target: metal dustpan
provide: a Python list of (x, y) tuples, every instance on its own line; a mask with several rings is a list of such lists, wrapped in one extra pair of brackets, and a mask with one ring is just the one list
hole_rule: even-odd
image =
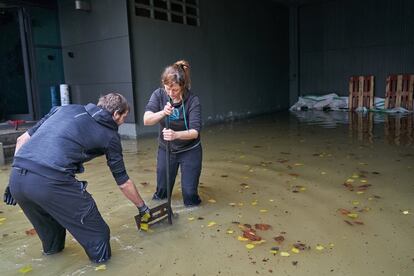
[[(166, 140), (166, 174), (167, 198), (167, 202), (150, 209), (150, 218), (144, 217), (139, 214), (135, 216), (135, 220), (138, 230), (148, 230), (148, 226), (156, 223), (168, 218), (168, 223), (172, 225), (172, 218), (173, 214), (171, 206), (171, 198), (172, 190), (171, 192), (170, 173), (170, 142)], [(166, 128), (169, 128), (169, 117), (167, 116), (165, 121), (166, 125)]]
[(138, 230), (147, 230), (148, 226), (156, 223), (168, 218), (168, 219), (171, 225), (172, 221), (170, 217), (170, 213), (172, 214), (170, 205), (168, 201), (151, 209), (150, 208), (150, 213), (151, 217), (147, 218), (143, 217), (139, 214), (134, 217)]

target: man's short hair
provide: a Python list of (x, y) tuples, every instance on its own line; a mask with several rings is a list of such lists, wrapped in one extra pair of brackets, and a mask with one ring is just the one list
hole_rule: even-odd
[(122, 94), (112, 92), (106, 95), (100, 97), (97, 106), (104, 108), (112, 114), (116, 112), (120, 114), (124, 114), (125, 112), (130, 111), (130, 108), (128, 103), (124, 96), (120, 95)]

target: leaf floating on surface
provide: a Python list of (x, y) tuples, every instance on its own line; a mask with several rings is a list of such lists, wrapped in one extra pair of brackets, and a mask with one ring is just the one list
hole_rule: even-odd
[(244, 230), (243, 233), (243, 237), (249, 239), (251, 241), (259, 241), (263, 239), (260, 236), (256, 235), (256, 233), (254, 231), (250, 230)]
[(100, 265), (96, 267), (95, 266), (95, 271), (97, 271), (106, 270), (106, 266), (107, 265), (103, 264), (101, 265)]
[(33, 269), (31, 265), (27, 265), (19, 269), (19, 272), (23, 274), (25, 274), (32, 271)]
[(274, 237), (274, 240), (280, 244), (281, 243), (285, 240), (284, 236), (280, 235), (281, 236)]
[(267, 224), (255, 224), (255, 227), (256, 229), (265, 231), (271, 229), (271, 225)]
[(344, 220), (344, 222), (351, 226), (353, 226), (353, 223), (347, 220)]

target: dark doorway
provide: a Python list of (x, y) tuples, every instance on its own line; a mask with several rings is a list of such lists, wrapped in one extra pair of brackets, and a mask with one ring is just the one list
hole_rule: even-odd
[(17, 119), (32, 120), (33, 118), (32, 92), (31, 92), (29, 63), (26, 33), (24, 21), (25, 21), (23, 8), (0, 8), (0, 77), (0, 121), (8, 119)]

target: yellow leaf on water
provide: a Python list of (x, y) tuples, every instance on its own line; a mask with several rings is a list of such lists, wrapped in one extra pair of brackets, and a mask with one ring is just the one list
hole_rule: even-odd
[(287, 252), (283, 251), (279, 253), (281, 254), (280, 255), (283, 257), (288, 257), (291, 255)]
[(140, 229), (144, 231), (148, 231), (149, 230), (149, 226), (148, 223), (141, 223), (140, 225)]
[(212, 221), (208, 223), (207, 227), (211, 227), (217, 224), (215, 223), (217, 222)]
[(329, 245), (330, 247), (334, 247), (335, 246), (334, 243), (330, 243)]
[(23, 210), (20, 210), (17, 212), (22, 213), (23, 213)]
[(7, 218), (0, 218), (0, 222), (4, 222), (6, 219)]
[(216, 200), (212, 199), (209, 199), (208, 202), (212, 203), (216, 203)]
[(246, 244), (246, 248), (249, 249), (249, 250), (254, 248), (255, 246), (255, 245), (248, 243), (250, 244)]
[(359, 201), (354, 200), (353, 202), (352, 200), (352, 204), (355, 205), (359, 205)]
[(274, 202), (274, 199), (269, 199), (270, 202)]
[(235, 205), (236, 207), (236, 203), (232, 203), (234, 202), (227, 204), (234, 207)]
[(275, 255), (279, 252), (276, 250), (270, 250), (270, 254), (271, 253)]
[(364, 191), (358, 191), (355, 193), (360, 194), (364, 194)]
[(407, 215), (411, 213), (407, 210), (406, 210), (402, 212), (404, 215)]
[(245, 158), (245, 155), (242, 155), (238, 158), (243, 159)]
[(317, 251), (318, 249), (319, 251), (324, 250), (324, 247), (322, 245), (318, 245), (315, 247)]
[(251, 205), (254, 206), (258, 204), (259, 203), (255, 200), (256, 201), (251, 202)]
[(350, 178), (345, 181), (348, 183), (353, 183), (354, 181), (355, 180)]
[(322, 175), (326, 175), (327, 173), (323, 171), (321, 173)]
[(369, 182), (365, 179), (361, 179), (360, 182), (362, 183), (366, 183)]
[(294, 166), (303, 166), (305, 164), (299, 163), (295, 163)]
[(260, 209), (262, 210), (258, 210), (262, 213), (265, 213), (269, 211), (265, 209)]
[(358, 176), (360, 175), (354, 174), (353, 173), (352, 178), (356, 179), (360, 177)]
[(237, 206), (243, 206), (245, 204), (241, 202), (237, 204), (239, 205)]
[(195, 220), (195, 218), (193, 217), (188, 217), (188, 220), (191, 221)]
[(348, 217), (353, 218), (357, 218), (358, 216), (358, 214), (354, 213), (351, 213), (347, 214)]
[(27, 265), (19, 269), (19, 272), (23, 274), (25, 274), (33, 270), (32, 266), (31, 265)]
[(238, 236), (238, 240), (241, 241), (247, 241), (248, 239), (244, 237), (240, 236)]
[(107, 265), (104, 264), (100, 265), (96, 267), (95, 266), (95, 271), (106, 270), (106, 266)]
[(301, 251), (297, 248), (294, 247), (290, 250), (295, 253), (299, 253)]
[(258, 245), (259, 244), (265, 243), (267, 241), (265, 240), (261, 239), (263, 240), (257, 241), (252, 241), (252, 244)]
[(300, 187), (300, 189), (298, 190), (302, 191), (306, 191), (307, 188), (305, 187)]
[(225, 233), (229, 234), (233, 234), (234, 232), (234, 230), (229, 230), (231, 229), (227, 230), (227, 232)]

